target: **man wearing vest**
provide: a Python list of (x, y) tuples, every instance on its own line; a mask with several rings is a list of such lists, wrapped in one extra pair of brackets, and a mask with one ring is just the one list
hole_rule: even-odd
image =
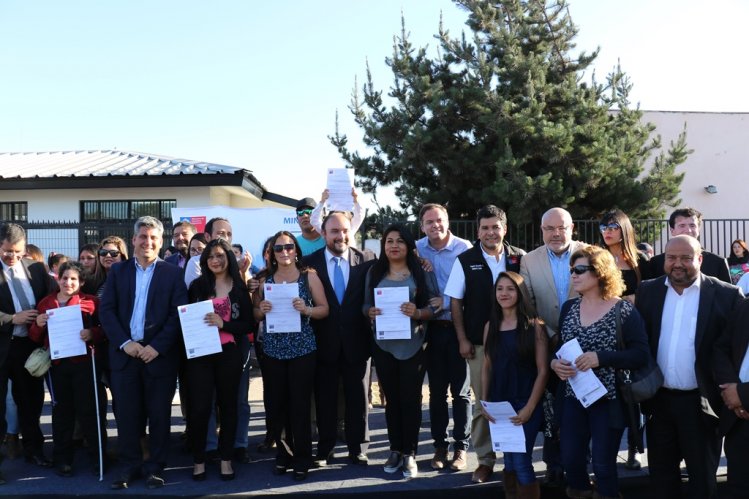
[[(483, 346), (483, 333), (491, 308), (492, 289), (499, 273), (503, 271), (519, 271), (521, 258), (526, 252), (503, 242), (507, 227), (507, 219), (504, 211), (493, 205), (487, 205), (477, 211), (478, 240), (473, 247), (460, 255), (455, 261), (445, 288), (445, 295), (451, 297), (451, 311), (461, 354), (468, 362), (470, 372), (471, 388), (475, 394), (481, 394), (481, 371), (484, 357)], [(479, 465), (472, 475), (472, 482), (483, 483), (492, 475), (496, 457), (493, 451), (487, 420), (482, 416), (479, 404), (475, 404), (472, 417), (471, 439), (478, 458)]]

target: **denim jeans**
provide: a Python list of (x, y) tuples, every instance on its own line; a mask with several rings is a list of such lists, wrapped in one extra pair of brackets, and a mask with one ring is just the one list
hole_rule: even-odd
[[(6, 406), (5, 417), (7, 425), (6, 433), (9, 434), (18, 435), (19, 431), (18, 426), (18, 421), (17, 408), (11, 392), (12, 383), (9, 379), (7, 387)], [(0, 438), (4, 438), (5, 435), (0, 435)]]
[[(526, 449), (526, 453), (508, 452), (503, 453), (504, 459), (505, 471), (514, 471), (517, 475), (518, 482), (522, 485), (530, 484), (536, 481), (536, 478), (533, 466), (533, 451), (536, 438), (543, 422), (543, 409), (540, 402), (534, 410), (530, 418), (523, 426), (523, 430), (525, 435)], [(509, 400), (516, 412), (523, 408), (527, 404), (527, 399)]]
[(563, 401), (560, 427), (561, 435), (561, 449), (562, 461), (570, 488), (580, 490), (591, 490), (587, 466), (587, 454), (589, 445), (592, 440), (592, 465), (596, 480), (597, 491), (601, 496), (618, 497), (618, 480), (616, 462), (619, 445), (623, 432), (623, 428), (611, 428), (609, 410), (620, 410), (615, 404), (620, 403), (604, 397), (587, 408), (583, 407), (577, 399), (565, 396)]

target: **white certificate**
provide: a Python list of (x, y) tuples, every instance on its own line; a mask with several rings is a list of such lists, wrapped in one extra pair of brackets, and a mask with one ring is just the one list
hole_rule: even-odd
[(187, 358), (190, 359), (217, 353), (222, 351), (218, 327), (205, 324), (205, 315), (215, 312), (212, 300), (207, 300), (196, 303), (178, 306), (178, 311), (185, 347)]
[(489, 424), (491, 440), (492, 440), (493, 451), (525, 453), (526, 449), (525, 435), (522, 425), (516, 425), (509, 419), (517, 415), (510, 402), (492, 402), (480, 401), (485, 411), (494, 418), (495, 422)]
[(375, 307), (381, 310), (381, 315), (376, 316), (375, 322), (376, 328), (376, 339), (381, 340), (404, 339), (410, 339), (412, 335), (411, 326), (411, 319), (401, 311), (401, 305), (409, 301), (409, 288), (405, 286), (401, 287), (395, 287), (375, 288), (374, 292), (375, 298)]
[[(605, 387), (594, 373), (592, 369), (585, 371), (577, 371), (576, 375), (568, 379), (571, 387), (575, 395), (584, 407), (588, 407), (595, 402), (608, 393)], [(557, 358), (569, 361), (576, 367), (573, 361), (583, 354), (583, 352), (577, 339), (573, 339), (563, 344), (556, 354)]]
[(266, 326), (267, 333), (286, 333), (301, 332), (301, 313), (293, 308), (293, 299), (299, 297), (298, 287), (298, 283), (264, 283), (264, 299), (271, 302), (272, 307), (271, 311), (267, 313), (265, 318)]
[(353, 181), (353, 169), (345, 168), (329, 168), (327, 176), (327, 188), (329, 192), (329, 196), (326, 202), (327, 206), (330, 211), (352, 211), (354, 203), (352, 195)]
[(50, 348), (49, 350), (51, 359), (58, 359), (82, 355), (86, 355), (86, 344), (80, 337), (81, 330), (84, 329), (83, 325), (82, 314), (80, 305), (72, 305), (53, 309), (47, 311), (48, 319), (47, 325)]

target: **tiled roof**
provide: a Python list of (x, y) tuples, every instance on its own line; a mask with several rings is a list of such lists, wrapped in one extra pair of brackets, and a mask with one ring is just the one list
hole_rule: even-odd
[(0, 178), (10, 179), (15, 178), (94, 177), (116, 176), (222, 174), (232, 174), (245, 170), (241, 168), (199, 161), (187, 160), (136, 152), (112, 150), (87, 150), (83, 151), (0, 153)]

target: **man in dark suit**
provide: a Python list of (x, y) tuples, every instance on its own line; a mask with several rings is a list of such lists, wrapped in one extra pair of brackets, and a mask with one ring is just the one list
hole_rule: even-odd
[(26, 251), (26, 235), (24, 229), (16, 224), (9, 223), (0, 226), (0, 258), (2, 265), (0, 276), (0, 435), (6, 435), (5, 408), (8, 380), (12, 380), (12, 393), (17, 406), (24, 453), (27, 461), (46, 467), (52, 466), (43, 453), (44, 437), (39, 426), (44, 397), (43, 378), (32, 377), (23, 366), (30, 354), (37, 346), (28, 336), (27, 326), (37, 317), (36, 303), (55, 289), (54, 282), (47, 273), (43, 264), (22, 258)]
[(317, 367), (315, 389), (317, 420), (319, 435), (316, 461), (323, 466), (332, 456), (336, 441), (338, 396), (339, 379), (342, 384), (345, 401), (345, 435), (350, 460), (354, 463), (364, 465), (368, 463), (367, 451), (369, 440), (368, 415), (368, 398), (371, 346), (371, 328), (368, 320), (362, 313), (365, 275), (373, 261), (367, 261), (362, 252), (349, 246), (349, 239), (355, 237), (351, 230), (349, 214), (341, 212), (332, 212), (323, 220), (322, 231), (326, 246), (310, 254), (305, 260), (305, 264), (315, 269), (323, 283), (330, 310), (328, 317), (313, 323), (317, 340)]
[(197, 231), (196, 227), (188, 221), (178, 221), (173, 227), (172, 244), (178, 251), (166, 258), (165, 261), (178, 266), (182, 269), (184, 269), (187, 262), (190, 259), (189, 246), (190, 241)]
[(651, 349), (664, 375), (664, 384), (654, 398), (642, 404), (643, 413), (648, 417), (647, 424), (648, 459), (651, 481), (657, 497), (678, 497), (681, 485), (680, 474), (680, 460), (685, 459), (689, 478), (690, 496), (703, 499), (714, 497), (717, 489), (716, 473), (720, 457), (721, 441), (718, 432), (718, 414), (722, 405), (720, 391), (714, 378), (712, 362), (716, 339), (725, 327), (730, 314), (742, 298), (739, 289), (700, 272), (702, 257), (699, 242), (693, 236), (679, 235), (668, 241), (665, 251), (665, 276), (642, 282), (636, 293), (637, 307), (645, 322)]
[[(443, 293), (451, 298), (451, 312), (461, 355), (468, 364), (470, 372), (470, 384), (475, 396), (482, 394), (481, 374), (484, 358), (483, 347), (483, 337), (484, 327), (489, 318), (494, 284), (500, 272), (505, 271), (519, 272), (522, 257), (526, 252), (508, 244), (503, 239), (507, 229), (507, 218), (504, 211), (493, 205), (486, 205), (477, 211), (478, 241), (470, 248), (456, 258)], [(478, 404), (474, 404), (471, 432), (471, 439), (478, 458), (479, 465), (472, 475), (472, 481), (476, 483), (486, 482), (492, 474), (496, 458), (491, 442), (488, 423)]]
[[(158, 488), (164, 485), (162, 474), (168, 451), (172, 399), (174, 394), (181, 346), (177, 307), (189, 301), (180, 268), (157, 259), (163, 243), (163, 226), (158, 219), (146, 216), (136, 220), (133, 241), (135, 258), (114, 265), (109, 272), (101, 304), (100, 318), (108, 340), (111, 371), (111, 385), (116, 409), (115, 414), (118, 431), (119, 458), (125, 469), (120, 477), (111, 484), (114, 489), (127, 488), (131, 481), (145, 473), (148, 488)], [(142, 463), (140, 443), (143, 417), (149, 421), (150, 458)]]
[[(686, 208), (678, 209), (671, 213), (669, 218), (670, 236), (685, 235), (690, 235), (699, 241), (700, 235), (700, 228), (702, 221), (702, 213), (693, 208), (688, 207)], [(702, 274), (714, 277), (724, 282), (731, 283), (728, 263), (726, 259), (713, 253), (701, 249), (702, 253), (702, 262), (700, 270)], [(655, 256), (650, 259), (650, 275), (653, 277), (659, 277), (664, 275), (664, 270), (665, 254), (661, 254)]]
[(720, 434), (725, 437), (724, 447), (727, 460), (728, 475), (727, 480), (730, 497), (738, 499), (749, 497), (749, 462), (746, 452), (749, 447), (749, 300), (742, 300), (730, 318), (727, 326), (716, 342), (713, 358), (715, 379), (721, 389), (721, 395), (724, 403), (720, 415)]

